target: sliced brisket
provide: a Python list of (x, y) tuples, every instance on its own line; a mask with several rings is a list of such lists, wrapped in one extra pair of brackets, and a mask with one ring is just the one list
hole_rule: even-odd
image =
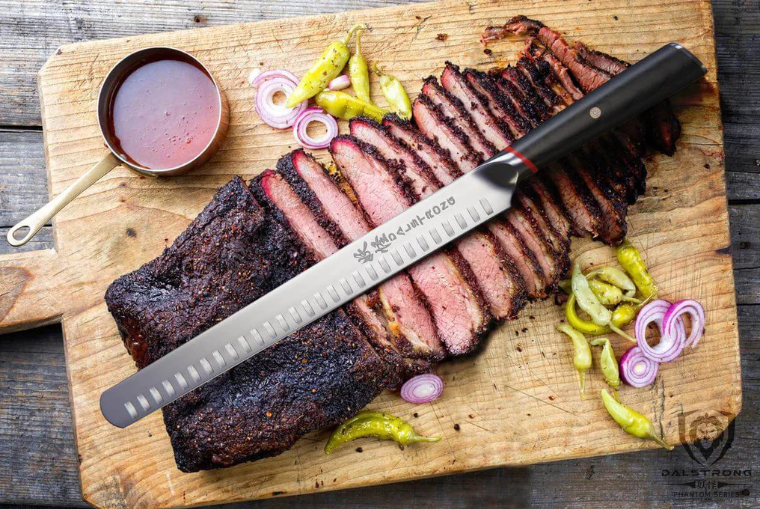
[(501, 90), (493, 79), (485, 73), (471, 69), (467, 69), (463, 74), (472, 87), (487, 100), (489, 109), (495, 117), (503, 120), (509, 127), (514, 138), (519, 138), (525, 135), (531, 128), (530, 124), (516, 109), (512, 101), (505, 97)]
[(430, 76), (424, 80), (422, 94), (429, 98), (433, 104), (437, 105), (443, 114), (466, 135), (471, 146), (479, 155), (482, 161), (491, 157), (497, 152), (493, 143), (488, 140), (480, 130), (470, 114), (461, 101), (443, 88), (434, 77)]
[[(408, 337), (399, 333), (400, 329), (393, 306), (383, 306), (382, 302), (389, 299), (385, 288), (382, 285), (377, 289), (359, 297), (346, 307), (347, 311), (357, 326), (363, 331), (382, 358), (389, 364), (389, 373), (397, 375), (388, 381), (388, 387), (394, 387), (410, 376), (429, 369), (429, 361), (436, 361), (442, 358), (443, 350), (434, 353), (429, 346), (414, 335)], [(251, 182), (251, 188), (257, 198), (271, 214), (281, 215), (301, 239), (314, 253), (319, 261), (338, 251), (338, 247), (327, 232), (319, 224), (315, 216), (280, 174), (267, 170)], [(390, 299), (396, 296), (391, 292)]]
[(435, 140), (427, 138), (409, 122), (389, 113), (383, 120), (383, 125), (389, 133), (412, 150), (428, 165), (435, 176), (441, 184), (447, 185), (463, 174), (463, 173), (451, 159), (451, 155), (449, 151), (441, 147)]
[(433, 140), (450, 153), (453, 160), (460, 172), (465, 172), (475, 167), (482, 162), (483, 157), (474, 150), (470, 144), (468, 136), (450, 119), (446, 117), (439, 106), (434, 104), (426, 95), (418, 95), (413, 104), (413, 114), (415, 123), (422, 134)]
[(441, 76), (441, 83), (446, 90), (460, 101), (470, 114), (483, 135), (487, 139), (499, 150), (510, 144), (514, 139), (507, 124), (502, 120), (494, 116), (488, 106), (488, 100), (474, 89), (460, 72), (458, 67), (447, 61), (446, 66)]
[[(505, 256), (498, 245), (486, 230), (471, 232), (455, 242), (455, 246), (471, 269), (478, 287), (488, 303), (492, 315), (498, 319), (512, 317), (521, 309), (524, 299), (523, 285), (511, 262), (507, 261)], [(371, 120), (362, 118), (350, 121), (350, 128), (352, 136), (376, 148), (379, 154), (387, 160), (397, 160), (403, 163), (399, 168), (412, 184), (412, 191), (416, 200), (424, 199), (439, 188), (434, 184), (422, 186), (413, 184), (426, 174), (427, 166), (420, 166), (421, 160), (410, 155), (410, 149), (402, 146), (381, 126)]]
[[(490, 316), (484, 301), (474, 283), (474, 278), (467, 265), (455, 249), (432, 254), (410, 268), (409, 272), (416, 285), (427, 298), (440, 335), (449, 353), (459, 355), (473, 351), (490, 324)], [(331, 152), (338, 167), (351, 186), (359, 201), (374, 225), (379, 225), (393, 218), (411, 205), (414, 199), (408, 186), (408, 182), (391, 163), (380, 156), (375, 148), (348, 136), (340, 136), (331, 141)]]
[[(391, 333), (391, 350), (400, 352), (408, 360), (412, 359), (416, 362), (407, 363), (410, 373), (425, 368), (417, 360), (437, 361), (444, 357), (445, 351), (438, 335), (434, 321), (428, 310), (427, 301), (411, 280), (407, 273), (403, 272), (384, 282), (377, 289), (377, 297), (369, 303), (381, 309), (386, 321), (386, 325)], [(336, 246), (341, 247), (369, 232), (370, 227), (361, 213), (325, 172), (324, 168), (313, 158), (300, 149), (282, 157), (278, 164), (278, 170), (288, 182), (303, 203), (308, 204), (313, 216), (333, 224), (343, 239)]]

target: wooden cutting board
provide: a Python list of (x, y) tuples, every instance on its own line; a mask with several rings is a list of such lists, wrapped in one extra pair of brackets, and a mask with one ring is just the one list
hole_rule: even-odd
[[(326, 46), (356, 22), (368, 22), (373, 30), (362, 40), (366, 58), (382, 63), (412, 91), (418, 91), (423, 77), (439, 73), (445, 60), (483, 69), (513, 61), (522, 44), (522, 38), (498, 41), (487, 54), (478, 39), (482, 29), (521, 13), (541, 20), (568, 36), (632, 62), (670, 41), (680, 41), (709, 67), (708, 78), (674, 98), (674, 108), (684, 127), (676, 157), (654, 156), (649, 162), (648, 191), (629, 212), (630, 238), (642, 249), (665, 299), (696, 298), (707, 308), (707, 333), (697, 349), (662, 367), (656, 383), (648, 389), (623, 388), (621, 399), (648, 415), (671, 444), (684, 440), (683, 415), (712, 413), (731, 420), (741, 408), (741, 373), (724, 176), (724, 159), (711, 10), (708, 1), (614, 0), (599, 3), (588, 0), (518, 1), (454, 1), (203, 29), (63, 46), (46, 64), (39, 77), (50, 193), (56, 196), (105, 153), (95, 116), (97, 90), (108, 69), (128, 52), (150, 45), (171, 45), (191, 52), (207, 64), (228, 95), (232, 114), (229, 140), (213, 162), (190, 175), (166, 180), (146, 179), (120, 167), (59, 213), (55, 221), (56, 249), (0, 257), (0, 332), (62, 321), (84, 500), (100, 507), (161, 507), (208, 504), (371, 485), (505, 465), (516, 465), (647, 449), (654, 444), (627, 436), (606, 414), (597, 395), (604, 385), (597, 367), (588, 375), (588, 399), (581, 399), (571, 361), (571, 344), (553, 329), (561, 318), (561, 308), (549, 301), (530, 305), (517, 320), (498, 327), (479, 355), (442, 364), (438, 370), (447, 385), (443, 397), (430, 405), (411, 406), (394, 394), (384, 394), (369, 405), (408, 418), (421, 433), (444, 435), (443, 442), (400, 450), (391, 443), (369, 440), (344, 448), (328, 458), (322, 453), (326, 431), (302, 438), (291, 451), (277, 457), (218, 471), (186, 474), (177, 471), (161, 416), (157, 413), (124, 430), (111, 427), (100, 414), (98, 402), (102, 390), (135, 372), (102, 298), (108, 283), (158, 255), (234, 174), (250, 177), (275, 164), (277, 157), (294, 147), (290, 131), (277, 132), (262, 124), (253, 110), (254, 91), (246, 80), (252, 68), (286, 68), (301, 75)], [(613, 251), (597, 242), (575, 241), (572, 254), (586, 264), (613, 261)], [(614, 339), (618, 356), (628, 346)]]

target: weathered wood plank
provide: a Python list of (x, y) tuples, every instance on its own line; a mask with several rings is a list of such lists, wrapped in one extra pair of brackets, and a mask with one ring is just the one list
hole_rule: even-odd
[(30, 130), (14, 130), (0, 129), (0, 227), (10, 227), (46, 203), (48, 198), (42, 132)]
[(721, 0), (712, 2), (715, 21), (716, 49), (719, 64), (718, 71), (721, 94), (721, 107), (723, 116), (726, 157), (730, 199), (760, 199), (760, 145), (757, 141), (760, 137), (760, 88), (756, 87), (760, 79), (760, 56), (757, 51), (760, 40), (760, 9), (750, 8), (743, 2)]
[(60, 326), (49, 326), (38, 330), (0, 337), (0, 445), (0, 503), (71, 504), (85, 505), (81, 501), (76, 453), (73, 436), (65, 363)]

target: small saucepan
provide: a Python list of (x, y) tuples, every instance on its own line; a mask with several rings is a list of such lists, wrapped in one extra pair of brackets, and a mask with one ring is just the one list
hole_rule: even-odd
[[(104, 140), (109, 152), (80, 178), (46, 205), (10, 229), (7, 235), (8, 242), (14, 246), (21, 246), (30, 240), (54, 215), (86, 189), (117, 166), (122, 165), (141, 175), (159, 177), (180, 175), (205, 163), (217, 152), (226, 137), (229, 124), (229, 108), (221, 88), (206, 67), (190, 54), (171, 47), (150, 47), (131, 53), (116, 64), (104, 79), (99, 92), (97, 107), (98, 123)], [(29, 230), (19, 238), (15, 235), (23, 229)]]

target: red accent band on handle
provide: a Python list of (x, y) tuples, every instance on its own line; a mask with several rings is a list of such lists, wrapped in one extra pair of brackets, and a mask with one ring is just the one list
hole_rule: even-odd
[(504, 149), (508, 152), (511, 153), (520, 159), (533, 173), (537, 173), (538, 169), (529, 159), (519, 152), (508, 146)]

